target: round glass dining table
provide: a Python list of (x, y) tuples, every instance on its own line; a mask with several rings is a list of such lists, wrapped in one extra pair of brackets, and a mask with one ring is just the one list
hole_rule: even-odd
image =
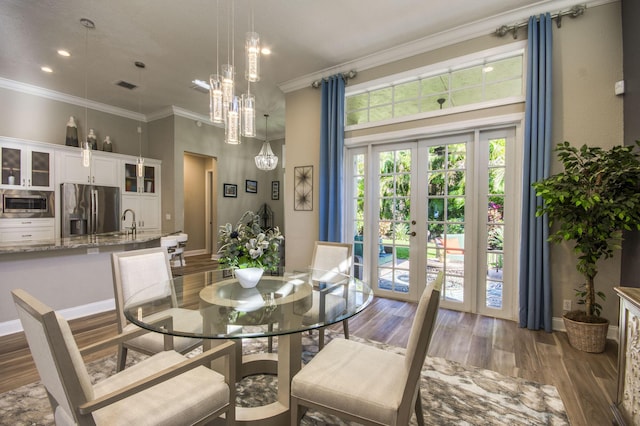
[[(124, 306), (125, 316), (129, 321), (143, 328), (166, 335), (202, 338), (204, 351), (215, 345), (216, 339), (237, 339), (237, 379), (259, 373), (278, 374), (278, 400), (271, 404), (259, 407), (236, 407), (236, 421), (240, 424), (289, 424), (290, 379), (300, 370), (302, 350), (301, 333), (338, 323), (360, 313), (373, 299), (373, 292), (367, 284), (352, 276), (316, 269), (273, 276), (265, 272), (254, 288), (242, 287), (231, 270), (222, 269), (177, 276), (167, 281), (139, 287), (137, 291), (125, 296)], [(269, 338), (269, 352), (242, 356), (242, 339), (278, 336), (277, 354), (272, 352)], [(170, 325), (157, 319), (171, 317)]]

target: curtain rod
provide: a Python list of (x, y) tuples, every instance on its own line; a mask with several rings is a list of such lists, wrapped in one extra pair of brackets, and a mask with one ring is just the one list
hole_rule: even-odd
[[(563, 16), (569, 16), (573, 18), (583, 15), (586, 9), (586, 5), (575, 5), (569, 10), (551, 15), (551, 18), (556, 20), (557, 28), (561, 28), (561, 22)], [(517, 33), (518, 29), (528, 26), (528, 21), (527, 21), (511, 26), (504, 25), (498, 28), (494, 33), (496, 36), (501, 37), (505, 36), (508, 33), (512, 33), (514, 39), (517, 39)]]
[[(342, 77), (344, 78), (346, 84), (349, 81), (347, 80), (355, 78), (357, 75), (357, 71), (353, 70), (350, 71), (342, 73)], [(324, 79), (320, 79), (312, 82), (311, 86), (316, 89), (321, 87), (321, 84)]]

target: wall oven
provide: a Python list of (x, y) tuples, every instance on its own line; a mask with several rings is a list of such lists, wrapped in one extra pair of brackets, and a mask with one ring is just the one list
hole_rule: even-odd
[(41, 218), (54, 217), (54, 212), (55, 208), (54, 201), (54, 191), (11, 190), (0, 190), (1, 203), (0, 218)]

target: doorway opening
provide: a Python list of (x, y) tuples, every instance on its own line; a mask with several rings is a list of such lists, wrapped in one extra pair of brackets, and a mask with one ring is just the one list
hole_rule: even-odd
[(184, 232), (189, 235), (189, 244), (188, 248), (189, 254), (216, 254), (217, 248), (217, 159), (213, 157), (190, 153), (184, 153), (184, 167), (183, 171), (184, 179), (183, 196)]

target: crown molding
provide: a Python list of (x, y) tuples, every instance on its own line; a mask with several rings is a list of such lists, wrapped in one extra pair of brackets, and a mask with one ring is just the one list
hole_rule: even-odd
[(312, 82), (335, 74), (352, 70), (361, 71), (404, 59), (444, 47), (493, 33), (498, 28), (503, 25), (527, 20), (531, 16), (548, 12), (555, 13), (569, 9), (579, 3), (584, 4), (588, 8), (616, 2), (621, 0), (589, 0), (581, 2), (574, 0), (544, 0), (535, 4), (505, 12), (484, 20), (477, 21), (397, 46), (316, 72), (279, 84), (278, 87), (285, 93), (310, 87)]
[(67, 103), (85, 108), (87, 108), (138, 121), (146, 122), (146, 115), (128, 110), (97, 102), (83, 98), (59, 92), (33, 85), (0, 77), (0, 88), (11, 90), (53, 100)]

